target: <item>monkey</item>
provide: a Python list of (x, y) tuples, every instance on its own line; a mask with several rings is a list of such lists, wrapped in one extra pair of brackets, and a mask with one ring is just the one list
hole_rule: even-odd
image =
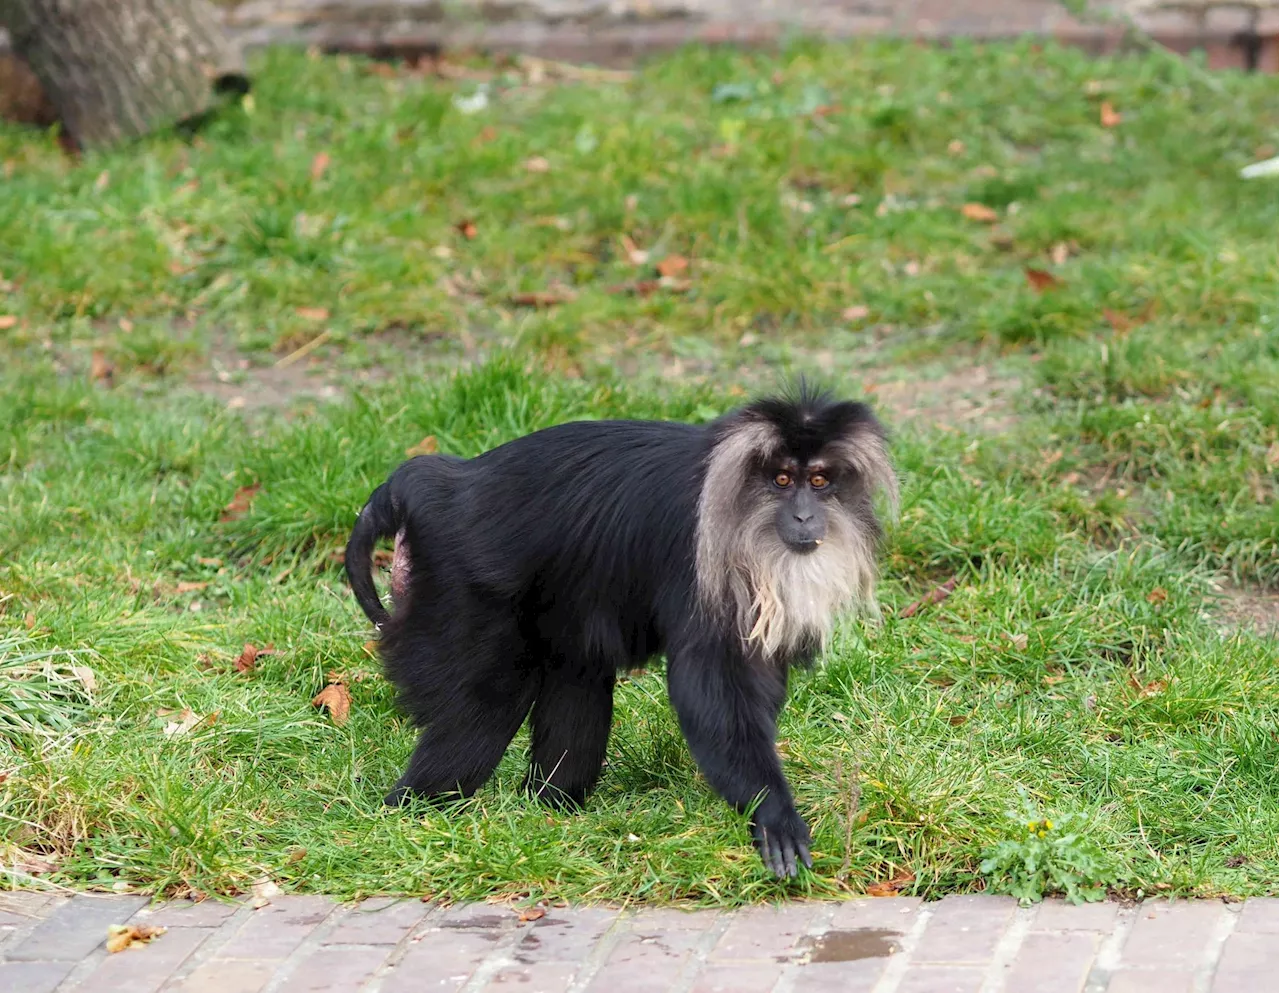
[[(791, 670), (814, 663), (842, 610), (874, 604), (877, 550), (884, 531), (873, 500), (881, 492), (896, 506), (897, 484), (884, 429), (869, 407), (801, 384), (797, 391), (755, 400), (706, 425), (635, 420), (572, 421), (524, 435), (470, 459), (435, 453), (404, 461), (371, 495), (356, 520), (345, 553), (345, 567), (356, 601), (380, 631), (379, 651), (400, 705), (422, 731), (406, 769), (384, 801), (397, 806), (414, 797), (470, 796), (488, 780), (524, 720), (531, 715), (532, 746), (526, 785), (543, 801), (572, 810), (582, 804), (601, 776), (612, 722), (615, 675), (665, 655), (668, 696), (693, 759), (719, 797), (748, 817), (752, 840), (768, 871), (785, 878), (812, 866), (810, 830), (796, 808), (774, 744)], [(395, 537), (391, 612), (381, 602), (372, 577), (372, 552), (378, 540)]]

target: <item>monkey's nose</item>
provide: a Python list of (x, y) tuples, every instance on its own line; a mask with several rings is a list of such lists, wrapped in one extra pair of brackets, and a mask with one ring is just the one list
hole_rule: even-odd
[(801, 524), (809, 522), (813, 517), (813, 512), (809, 511), (798, 511), (793, 513), (794, 519)]

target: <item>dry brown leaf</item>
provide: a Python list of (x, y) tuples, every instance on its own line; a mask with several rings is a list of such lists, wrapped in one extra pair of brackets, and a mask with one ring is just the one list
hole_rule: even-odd
[(995, 227), (990, 231), (989, 239), (992, 246), (1000, 250), (1005, 251), (1012, 249), (1015, 243), (1014, 235), (1006, 229), (1001, 227)]
[(509, 298), (509, 302), (514, 306), (523, 306), (539, 308), (554, 306), (568, 302), (576, 298), (576, 294), (566, 290), (547, 290), (516, 294)]
[(198, 557), (196, 560), (198, 564), (208, 567), (217, 568), (222, 566), (223, 562), (221, 558), (211, 557)]
[(964, 153), (966, 149), (965, 143), (959, 139), (953, 139), (948, 143), (947, 150), (950, 155), (960, 155)]
[(292, 850), (288, 855), (287, 862), (291, 864), (300, 862), (307, 856), (307, 848), (300, 847)]
[(260, 650), (251, 643), (245, 643), (244, 647), (234, 664), (235, 671), (239, 673), (253, 672), (258, 657), (269, 652), (272, 646), (267, 646), (267, 649)]
[(969, 716), (961, 715), (953, 715), (948, 718), (948, 723), (954, 726), (960, 726), (967, 722)]
[(338, 726), (342, 726), (348, 719), (351, 705), (351, 696), (344, 683), (336, 682), (328, 685), (311, 700), (313, 706), (327, 708), (333, 723)]
[(278, 885), (267, 877), (263, 877), (254, 882), (251, 886), (252, 898), (250, 902), (251, 909), (258, 910), (270, 905), (272, 897), (281, 895), (282, 891)]
[(960, 210), (964, 217), (971, 220), (984, 223), (993, 223), (998, 220), (999, 214), (989, 206), (979, 203), (965, 203)]
[(1100, 123), (1105, 128), (1112, 128), (1120, 124), (1123, 119), (1122, 114), (1116, 111), (1109, 101), (1105, 101), (1101, 104), (1100, 111)]
[(0, 330), (7, 330), (15, 327), (18, 322), (18, 319), (16, 315), (0, 315)]
[(632, 238), (624, 234), (619, 237), (627, 257), (632, 264), (638, 265), (642, 265), (648, 262), (649, 256), (649, 252), (638, 247)]
[(1135, 674), (1130, 674), (1128, 682), (1129, 687), (1138, 695), (1139, 699), (1149, 698), (1163, 692), (1167, 687), (1167, 682), (1162, 679), (1153, 680), (1144, 684)]
[(944, 600), (954, 591), (958, 581), (958, 577), (953, 577), (924, 596), (904, 609), (899, 616), (903, 618), (908, 618), (912, 616), (925, 606), (935, 604)]
[(1103, 308), (1103, 315), (1116, 333), (1121, 334), (1127, 333), (1134, 325), (1134, 321), (1127, 315), (1108, 308)]
[(81, 683), (87, 693), (93, 694), (96, 688), (96, 674), (92, 668), (85, 666), (71, 666), (70, 671)]
[(112, 381), (114, 374), (114, 366), (102, 350), (94, 350), (91, 357), (90, 377), (92, 381), (101, 382), (109, 385)]
[(242, 486), (237, 489), (232, 499), (225, 507), (219, 520), (226, 522), (240, 518), (249, 510), (253, 500), (261, 489), (261, 485), (256, 483), (246, 486)]
[(167, 736), (172, 736), (186, 733), (201, 723), (205, 719), (188, 708), (184, 708), (179, 715), (179, 720), (168, 722), (163, 729), (163, 733)]
[(657, 291), (661, 285), (658, 280), (641, 280), (630, 283), (616, 284), (608, 287), (606, 291), (611, 294), (625, 294), (646, 297)]
[(330, 163), (330, 157), (327, 152), (321, 151), (316, 154), (312, 161), (310, 169), (310, 176), (313, 182), (322, 178)]
[(668, 255), (657, 264), (657, 269), (660, 275), (664, 277), (676, 277), (689, 268), (689, 262), (685, 257), (678, 255)]
[(1044, 292), (1048, 290), (1058, 288), (1064, 285), (1062, 281), (1052, 274), (1044, 270), (1027, 266), (1024, 270), (1025, 277), (1029, 285), (1038, 292)]
[(209, 584), (208, 582), (198, 581), (182, 581), (177, 584), (176, 589), (176, 593), (180, 594), (205, 589)]
[(1055, 265), (1062, 265), (1070, 258), (1071, 252), (1070, 245), (1066, 242), (1057, 242), (1051, 250), (1050, 257)]
[(138, 948), (144, 946), (165, 933), (167, 929), (163, 927), (153, 927), (129, 924), (130, 925), (109, 925), (106, 946), (108, 952), (114, 954), (130, 948)]
[(296, 314), (306, 320), (323, 321), (328, 319), (330, 315), (329, 309), (321, 307), (299, 307), (294, 310)]
[(870, 308), (864, 305), (853, 305), (842, 310), (842, 319), (848, 321), (855, 321), (862, 320), (870, 315)]
[(107, 188), (110, 182), (110, 172), (104, 169), (96, 178), (93, 186), (95, 193), (101, 193)]
[(1003, 632), (1002, 637), (1010, 643), (1014, 649), (1021, 652), (1026, 650), (1028, 643), (1028, 636), (1024, 633), (1009, 634)]
[(57, 869), (58, 862), (55, 856), (23, 848), (10, 849), (5, 858), (5, 863), (12, 871), (22, 874), (37, 877), (51, 873)]
[(36, 619), (34, 612), (27, 612), (24, 617), (24, 625), (27, 630), (31, 630), (35, 627)]
[(909, 871), (905, 871), (888, 880), (875, 883), (867, 888), (866, 895), (874, 897), (889, 897), (896, 896), (899, 891), (905, 888), (915, 881), (915, 874)]
[(539, 156), (535, 156), (526, 160), (523, 164), (525, 170), (532, 173), (547, 173), (550, 168), (550, 163), (545, 157)]
[(385, 549), (376, 549), (372, 555), (372, 565), (376, 568), (390, 568), (394, 562), (394, 554), (391, 550)]
[(478, 235), (478, 228), (474, 221), (470, 219), (464, 219), (459, 221), (455, 224), (455, 228), (466, 240), (472, 240)]
[(518, 910), (518, 918), (520, 922), (525, 923), (536, 921), (542, 918), (546, 915), (546, 909), (539, 907), (527, 907)]
[(418, 456), (434, 454), (438, 452), (438, 443), (435, 435), (427, 435), (419, 443), (405, 450), (405, 455), (410, 458)]
[(362, 645), (362, 649), (369, 655), (372, 657), (376, 657), (378, 645), (377, 640), (368, 640)]
[(1153, 605), (1163, 603), (1167, 600), (1168, 596), (1167, 590), (1162, 587), (1156, 587), (1148, 594), (1146, 599)]

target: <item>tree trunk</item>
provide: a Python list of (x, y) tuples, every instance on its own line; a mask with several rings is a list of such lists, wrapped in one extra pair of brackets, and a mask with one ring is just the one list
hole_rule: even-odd
[(80, 148), (108, 145), (140, 136), (158, 128), (191, 120), (213, 109), (216, 92), (248, 90), (241, 52), (224, 38), (217, 16), (206, 0), (0, 0), (0, 20), (9, 30), (14, 51), (31, 67), (60, 116), (67, 136)]

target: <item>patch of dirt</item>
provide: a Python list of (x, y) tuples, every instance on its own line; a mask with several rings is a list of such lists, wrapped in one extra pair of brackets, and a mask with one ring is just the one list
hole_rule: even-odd
[(1245, 588), (1227, 584), (1223, 589), (1218, 614), (1231, 631), (1248, 631), (1263, 637), (1276, 636), (1280, 622), (1280, 597), (1275, 590), (1269, 590), (1259, 586)]
[(298, 363), (290, 365), (256, 365), (234, 353), (222, 352), (213, 355), (208, 366), (188, 378), (188, 384), (195, 391), (211, 397), (232, 409), (258, 410), (283, 407), (298, 399), (334, 400), (343, 395), (342, 389), (330, 381), (333, 369), (323, 363)]
[(867, 373), (865, 389), (876, 406), (885, 410), (886, 420), (915, 421), (945, 430), (966, 430), (992, 434), (1002, 433), (1010, 428), (1014, 421), (1011, 399), (1021, 384), (1017, 378), (997, 373), (984, 363), (955, 367), (934, 378), (878, 377), (874, 370)]

